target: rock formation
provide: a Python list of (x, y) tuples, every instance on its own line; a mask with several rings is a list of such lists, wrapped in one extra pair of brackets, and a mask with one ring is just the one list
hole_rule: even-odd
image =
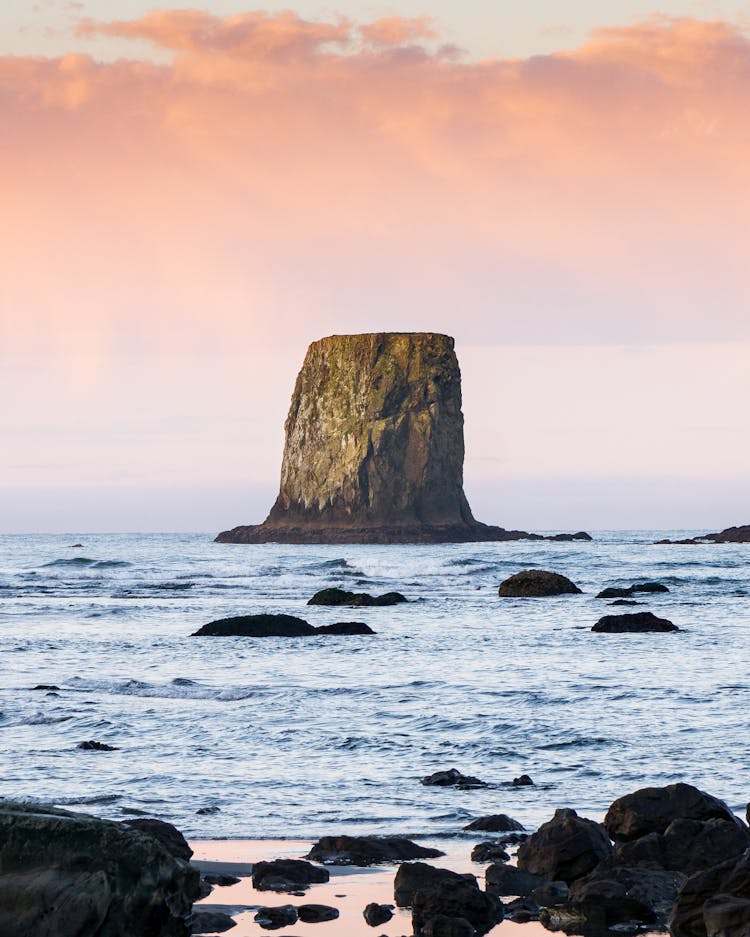
[[(286, 436), (279, 494), (264, 524), (238, 527), (217, 536), (218, 542), (353, 543), (458, 542), (544, 539), (537, 535), (485, 525), (475, 521), (463, 490), (464, 445), (460, 374), (452, 337), (431, 333), (378, 333), (327, 337), (311, 344), (297, 379), (285, 428)], [(583, 533), (576, 539), (591, 539)]]
[(657, 541), (657, 544), (676, 545), (695, 545), (715, 543), (715, 544), (750, 543), (750, 525), (743, 525), (727, 528), (719, 532), (709, 533), (690, 538), (675, 540), (664, 539)]

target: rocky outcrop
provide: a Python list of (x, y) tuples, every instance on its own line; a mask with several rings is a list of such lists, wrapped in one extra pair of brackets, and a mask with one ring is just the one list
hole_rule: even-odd
[(558, 809), (550, 821), (544, 824), (520, 846), (518, 853), (518, 868), (551, 881), (561, 881), (569, 883), (588, 874), (604, 859), (612, 853), (612, 846), (605, 830), (600, 824), (578, 816), (573, 809)]
[(499, 587), (499, 597), (545, 597), (569, 594), (580, 594), (581, 590), (570, 580), (563, 575), (543, 570), (533, 569), (521, 571), (507, 578)]
[(454, 885), (459, 884), (462, 879), (468, 880), (473, 886), (478, 887), (476, 877), (470, 874), (462, 875), (451, 870), (432, 866), (426, 863), (418, 862), (406, 862), (399, 866), (394, 881), (394, 900), (398, 907), (411, 907), (417, 892), (431, 889), (444, 882)]
[[(311, 344), (297, 379), (285, 428), (286, 436), (279, 494), (266, 520), (260, 525), (236, 527), (217, 536), (218, 542), (349, 543), (461, 542), (545, 539), (537, 535), (485, 525), (474, 519), (463, 490), (464, 447), (460, 373), (452, 337), (431, 333), (376, 333), (327, 337)], [(570, 539), (587, 539), (583, 531)]]
[(750, 525), (743, 525), (727, 528), (719, 532), (705, 534), (696, 537), (677, 540), (662, 539), (655, 543), (662, 545), (694, 545), (716, 543), (714, 544), (729, 543), (750, 543)]
[(667, 619), (658, 617), (650, 612), (638, 612), (604, 616), (592, 627), (591, 631), (597, 633), (619, 634), (624, 633), (643, 633), (678, 632), (680, 629)]
[(115, 822), (60, 810), (5, 802), (0, 807), (0, 933), (18, 937), (132, 937), (135, 933), (144, 937), (189, 937), (191, 907), (199, 892), (199, 873), (186, 862), (173, 856), (154, 836)]

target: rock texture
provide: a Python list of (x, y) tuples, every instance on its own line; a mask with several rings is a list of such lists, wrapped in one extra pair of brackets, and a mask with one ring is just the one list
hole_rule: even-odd
[(529, 569), (516, 573), (505, 580), (499, 587), (499, 597), (545, 597), (569, 594), (580, 594), (582, 590), (564, 575), (539, 569)]
[[(544, 538), (534, 535), (481, 524), (474, 519), (463, 490), (464, 445), (460, 374), (452, 337), (431, 333), (376, 333), (327, 337), (311, 344), (297, 379), (285, 428), (286, 436), (279, 495), (264, 524), (238, 527), (217, 536), (218, 542), (351, 543), (442, 542), (494, 541)], [(589, 539), (583, 532), (570, 537)]]
[(657, 544), (670, 544), (693, 545), (715, 543), (750, 543), (750, 525), (742, 525), (727, 528), (719, 532), (710, 533), (692, 538), (688, 538), (679, 540), (673, 540), (665, 539), (657, 541)]

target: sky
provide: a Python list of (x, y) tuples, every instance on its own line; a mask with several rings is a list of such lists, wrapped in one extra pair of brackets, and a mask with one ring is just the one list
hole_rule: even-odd
[(749, 521), (750, 275), (746, 246), (750, 220), (750, 3), (573, 3), (527, 3), (362, 3), (247, 6), (231, 0), (204, 9), (108, 0), (84, 3), (5, 1), (0, 12), (0, 387), (5, 458), (0, 462), (0, 531), (207, 530), (263, 520), (277, 490), (285, 412), (308, 343), (332, 332), (430, 330), (453, 334), (463, 373), (467, 493), (479, 519), (524, 529), (718, 528)]

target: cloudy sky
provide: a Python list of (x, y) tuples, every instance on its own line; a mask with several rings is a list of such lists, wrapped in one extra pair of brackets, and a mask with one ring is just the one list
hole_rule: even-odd
[(4, 459), (0, 464), (0, 530), (210, 530), (262, 519), (275, 495), (288, 399), (308, 342), (329, 333), (380, 330), (434, 330), (454, 334), (464, 377), (467, 492), (480, 519), (523, 528), (718, 527), (750, 520), (750, 314), (750, 174), (750, 4), (585, 2), (553, 3), (430, 2), (266, 5), (262, 10), (230, 0), (199, 9), (124, 0), (37, 2), (5, 0), (0, 10), (0, 257), (0, 383)]

